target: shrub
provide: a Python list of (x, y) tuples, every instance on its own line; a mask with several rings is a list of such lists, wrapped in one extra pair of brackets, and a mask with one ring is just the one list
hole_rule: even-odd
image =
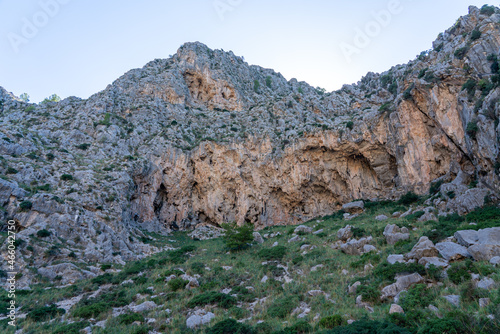
[(226, 319), (217, 323), (206, 331), (207, 334), (255, 334), (251, 327), (245, 324), (239, 323), (233, 319)]
[(185, 262), (188, 258), (187, 253), (194, 251), (196, 247), (192, 245), (187, 245), (189, 246), (184, 246), (179, 249), (172, 251), (168, 252), (167, 260), (171, 263), (174, 264), (180, 264)]
[(26, 318), (35, 322), (39, 322), (46, 321), (53, 319), (58, 316), (62, 315), (66, 312), (65, 311), (64, 309), (57, 308), (56, 304), (51, 304), (53, 305), (40, 307), (34, 309), (30, 312), (27, 314)]
[(284, 330), (279, 333), (280, 334), (301, 334), (310, 333), (314, 332), (312, 327), (307, 321), (303, 320), (300, 320), (290, 327), (285, 328)]
[(8, 167), (6, 171), (6, 174), (17, 174), (19, 171), (16, 169), (12, 167)]
[(457, 263), (453, 263), (449, 269), (447, 270), (449, 280), (455, 284), (459, 284), (463, 282), (467, 281), (471, 279), (471, 275), (468, 271), (467, 264), (464, 262), (461, 262)]
[(465, 56), (468, 51), (468, 47), (464, 47), (457, 49), (454, 53), (455, 58), (462, 60)]
[(122, 314), (120, 315), (116, 318), (117, 320), (120, 324), (129, 325), (137, 321), (142, 322), (144, 322), (144, 317), (141, 315), (137, 313), (125, 313), (127, 314)]
[(479, 130), (478, 124), (477, 120), (473, 120), (468, 123), (466, 128), (466, 132), (472, 139), (476, 139), (477, 133)]
[(187, 304), (188, 308), (193, 308), (197, 306), (203, 306), (211, 304), (216, 304), (220, 307), (227, 309), (236, 304), (236, 299), (229, 295), (217, 292), (211, 291), (210, 292), (206, 292), (198, 295), (192, 298)]
[(496, 222), (498, 227), (498, 217), (500, 217), (500, 208), (493, 206), (484, 206), (486, 207), (476, 209), (466, 216), (468, 222), (474, 222), (478, 223), (478, 228), (484, 228), (486, 227), (484, 223), (489, 222)]
[(365, 302), (370, 302), (376, 304), (376, 303), (380, 303), (380, 299), (381, 293), (377, 287), (372, 285), (361, 285), (363, 286), (358, 286), (356, 290), (356, 293), (362, 296), (362, 300)]
[(74, 179), (72, 175), (66, 174), (62, 174), (64, 175), (61, 175), (60, 179), (63, 181), (69, 181)]
[(253, 225), (247, 223), (242, 226), (237, 227), (233, 224), (223, 224), (223, 227), (226, 231), (223, 237), (227, 250), (228, 249), (231, 251), (239, 251), (248, 248), (250, 243), (253, 241)]
[[(327, 333), (332, 334), (358, 334), (362, 333), (371, 334), (410, 334), (411, 332), (404, 328), (398, 326), (394, 324), (387, 322), (383, 322), (372, 320), (362, 319), (357, 321), (356, 321), (350, 325), (335, 328)], [(447, 333), (445, 332), (441, 332), (440, 334)]]
[(102, 285), (112, 283), (117, 279), (114, 274), (108, 273), (104, 273), (106, 274), (100, 275), (91, 279), (91, 282), (95, 284)]
[(347, 121), (346, 128), (347, 128), (351, 130), (353, 129), (354, 125), (355, 124), (351, 121), (349, 121), (348, 123)]
[(328, 329), (332, 329), (335, 327), (341, 326), (344, 324), (344, 320), (341, 315), (331, 315), (333, 316), (329, 316), (322, 318), (319, 322), (319, 327), (321, 328)]
[(489, 16), (493, 15), (495, 12), (495, 6), (483, 5), (480, 10), (480, 14), (484, 15)]
[(469, 96), (473, 96), (475, 92), (477, 83), (476, 81), (472, 79), (468, 79), (467, 82), (464, 83), (462, 87), (462, 90), (467, 90)]
[(295, 297), (288, 296), (290, 297), (285, 297), (275, 300), (272, 305), (269, 306), (267, 310), (267, 315), (270, 317), (283, 319), (287, 317), (295, 308), (298, 304), (298, 299)]
[(82, 329), (83, 329), (89, 326), (89, 323), (86, 321), (80, 321), (82, 322), (77, 322), (69, 324), (62, 324), (55, 328), (52, 334), (80, 334)]
[(425, 284), (417, 284), (410, 288), (402, 297), (400, 305), (404, 310), (409, 311), (418, 308), (424, 308), (431, 304), (435, 300), (436, 296), (434, 292), (427, 288)]
[(24, 212), (24, 211), (28, 211), (31, 210), (32, 206), (33, 205), (31, 201), (30, 201), (24, 200), (26, 201), (22, 201), (19, 206), (20, 210)]
[(177, 291), (182, 289), (190, 282), (180, 278), (174, 278), (176, 279), (171, 279), (167, 284), (169, 288), (173, 291)]
[(258, 80), (254, 80), (254, 91), (255, 93), (259, 93), (260, 85), (259, 81)]
[(420, 329), (419, 327), (418, 334), (454, 334), (464, 333), (463, 327), (458, 320), (447, 318), (442, 319), (431, 319), (425, 323)]
[(419, 200), (420, 198), (419, 196), (414, 193), (410, 191), (401, 197), (397, 202), (398, 204), (405, 205), (409, 205)]
[(430, 187), (429, 192), (430, 195), (433, 195), (440, 191), (441, 185), (444, 183), (443, 180), (438, 180), (440, 181), (433, 182)]
[(272, 86), (272, 78), (269, 76), (267, 76), (266, 79), (266, 86), (269, 88), (273, 87)]
[(408, 273), (418, 273), (421, 275), (425, 275), (426, 271), (424, 266), (416, 263), (399, 263), (391, 264), (387, 262), (383, 262), (374, 268), (373, 273), (373, 277), (380, 281), (392, 281), (397, 274)]
[(51, 232), (45, 229), (44, 229), (37, 231), (37, 236), (41, 238), (49, 237), (51, 234)]
[(388, 103), (384, 103), (379, 109), (379, 111), (383, 113), (391, 110), (392, 109), (392, 105), (391, 102), (386, 102)]
[(203, 263), (199, 262), (194, 262), (196, 263), (192, 263), (190, 267), (191, 267), (191, 271), (193, 274), (197, 274), (201, 275), (203, 274), (205, 270), (205, 266)]
[(477, 29), (474, 29), (471, 34), (471, 37), (470, 37), (472, 41), (476, 41), (477, 40), (481, 37), (482, 33)]
[(475, 284), (471, 282), (468, 282), (462, 286), (460, 290), (460, 293), (461, 301), (467, 303), (475, 302), (481, 298), (485, 298), (488, 297), (489, 293), (487, 290), (483, 289), (476, 288)]
[(118, 291), (111, 291), (94, 298), (89, 299), (89, 298), (82, 299), (76, 306), (72, 313), (73, 317), (89, 319), (87, 318), (95, 318), (99, 316), (99, 315), (108, 311), (114, 307), (121, 307), (129, 304), (132, 300), (131, 298), (127, 297), (124, 290)]
[(84, 143), (79, 145), (78, 145), (75, 147), (81, 150), (87, 150), (91, 145), (92, 144)]
[(261, 249), (258, 254), (260, 258), (261, 258), (267, 261), (274, 260), (282, 260), (282, 259), (285, 255), (287, 251), (286, 247), (282, 246), (275, 246), (277, 247)]
[(273, 327), (269, 324), (265, 322), (261, 322), (263, 323), (260, 323), (255, 326), (255, 330), (256, 334), (271, 334), (275, 331), (273, 331)]
[(403, 93), (403, 99), (405, 100), (409, 100), (413, 99), (412, 93), (411, 93), (415, 86), (415, 85), (413, 82)]

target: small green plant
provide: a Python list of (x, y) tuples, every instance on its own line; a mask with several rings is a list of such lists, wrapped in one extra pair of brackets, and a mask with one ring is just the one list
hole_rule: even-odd
[(397, 202), (398, 204), (405, 205), (409, 205), (419, 200), (420, 198), (419, 196), (412, 192), (408, 192), (400, 198)]
[(51, 232), (45, 229), (43, 229), (38, 231), (37, 232), (37, 237), (41, 238), (45, 238), (50, 236), (51, 234)]
[(493, 6), (487, 5), (483, 5), (480, 10), (480, 14), (484, 15), (489, 16), (493, 15), (495, 12), (495, 7)]
[(344, 325), (345, 322), (341, 315), (331, 315), (333, 316), (329, 316), (322, 318), (319, 322), (319, 327), (325, 329), (332, 329), (336, 327)]
[(481, 37), (482, 34), (477, 28), (473, 30), (471, 34), (471, 37), (470, 37), (472, 41), (476, 41), (477, 40)]
[(247, 223), (242, 226), (237, 226), (234, 224), (223, 224), (222, 226), (225, 230), (225, 234), (223, 237), (226, 247), (231, 251), (240, 251), (244, 249), (248, 248), (253, 240), (253, 225)]
[(268, 307), (267, 312), (268, 317), (283, 319), (287, 317), (295, 308), (298, 304), (298, 300), (297, 297), (293, 297), (289, 296), (290, 297), (285, 297), (277, 299)]
[(183, 289), (189, 282), (179, 277), (180, 278), (171, 279), (167, 284), (171, 291), (177, 291)]
[(53, 305), (47, 306), (37, 307), (27, 314), (26, 318), (34, 322), (40, 322), (49, 320), (54, 319), (54, 318), (64, 314), (66, 310), (58, 308), (54, 303)]
[(260, 82), (258, 80), (254, 80), (254, 91), (255, 93), (259, 93), (260, 89)]
[(479, 130), (478, 124), (477, 120), (473, 120), (468, 123), (466, 128), (466, 132), (472, 139), (476, 139), (477, 133)]
[(197, 306), (203, 306), (212, 304), (216, 304), (220, 307), (227, 309), (231, 307), (236, 304), (236, 298), (232, 296), (214, 291), (209, 292), (201, 293), (192, 298), (187, 304), (188, 308), (193, 308)]
[(267, 76), (266, 79), (266, 86), (269, 88), (273, 87), (272, 86), (272, 80), (271, 76)]
[(260, 258), (267, 261), (276, 260), (280, 260), (284, 257), (287, 252), (287, 251), (286, 247), (282, 246), (275, 246), (277, 247), (267, 248), (261, 249), (258, 254)]
[(7, 174), (17, 174), (19, 171), (16, 169), (12, 167), (8, 167), (6, 173)]
[(141, 315), (137, 313), (125, 313), (127, 314), (122, 314), (120, 315), (116, 318), (117, 320), (120, 324), (129, 325), (137, 321), (142, 323), (143, 321), (144, 323), (144, 317)]
[(19, 204), (20, 211), (25, 212), (31, 210), (33, 203), (31, 201), (25, 200)]
[(468, 51), (468, 47), (464, 47), (457, 49), (454, 53), (455, 58), (462, 60), (464, 58)]
[(73, 176), (69, 174), (65, 174), (61, 175), (60, 179), (63, 181), (69, 181), (74, 180)]
[(447, 270), (449, 280), (455, 284), (459, 284), (463, 282), (468, 281), (471, 279), (471, 274), (469, 273), (467, 264), (464, 262), (461, 262), (457, 263), (453, 263), (448, 271)]
[(79, 145), (78, 145), (75, 147), (81, 150), (87, 150), (91, 145), (92, 144), (84, 143)]
[(378, 288), (372, 285), (362, 285), (357, 288), (356, 293), (362, 296), (362, 301), (367, 302), (373, 303), (375, 304), (380, 303), (380, 299), (381, 293), (378, 289)]
[(211, 328), (207, 329), (206, 334), (254, 334), (253, 329), (249, 326), (245, 324), (240, 323), (233, 319), (226, 319), (217, 323)]
[(354, 125), (355, 124), (351, 121), (348, 121), (346, 124), (346, 128), (350, 129), (351, 130), (353, 129)]

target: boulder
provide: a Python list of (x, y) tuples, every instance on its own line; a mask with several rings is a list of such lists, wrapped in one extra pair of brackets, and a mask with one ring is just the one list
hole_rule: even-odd
[(419, 260), (423, 257), (436, 257), (439, 253), (434, 244), (431, 240), (427, 239), (429, 238), (424, 236), (419, 239), (419, 240), (408, 254), (406, 254), (406, 258), (409, 259), (414, 259), (418, 261)]
[(210, 312), (205, 313), (207, 314), (202, 315), (196, 314), (189, 317), (186, 321), (186, 326), (191, 329), (199, 328), (203, 325), (209, 324), (211, 320), (215, 318), (214, 314)]
[(460, 303), (460, 296), (456, 295), (447, 295), (449, 296), (444, 296), (444, 297), (448, 302), (454, 306), (459, 307)]
[(437, 221), (438, 220), (435, 215), (430, 211), (426, 211), (420, 218), (419, 216), (418, 222), (435, 221)]
[(460, 245), (464, 246), (465, 247), (469, 247), (477, 243), (478, 243), (479, 235), (478, 237), (478, 232), (473, 230), (461, 230), (463, 231), (459, 231), (455, 232), (454, 237)]
[(294, 233), (298, 234), (301, 233), (305, 234), (309, 234), (313, 232), (313, 229), (311, 227), (303, 226), (305, 225), (301, 225), (297, 227), (296, 227), (294, 231)]
[(489, 261), (493, 258), (497, 256), (500, 256), (500, 246), (496, 245), (484, 244), (476, 244), (469, 247), (468, 251), (474, 259), (474, 260), (479, 261)]
[(317, 235), (324, 232), (324, 229), (320, 229), (312, 233), (313, 235)]
[(383, 300), (395, 297), (399, 293), (404, 290), (406, 290), (411, 286), (415, 284), (421, 283), (425, 280), (417, 272), (412, 274), (398, 277), (395, 283), (385, 287), (382, 290), (381, 299)]
[(494, 288), (495, 286), (495, 282), (493, 279), (489, 278), (485, 277), (487, 278), (484, 278), (477, 283), (477, 287), (483, 289), (490, 290)]
[(495, 266), (498, 266), (500, 263), (500, 256), (496, 256), (492, 258), (491, 258), (489, 262), (491, 262), (489, 263)]
[(373, 245), (371, 245), (368, 244), (363, 246), (363, 253), (376, 252), (377, 252), (376, 246), (375, 248)]
[(264, 242), (264, 240), (262, 236), (259, 232), (253, 232), (253, 237), (255, 242), (259, 244), (263, 244)]
[(361, 283), (362, 282), (358, 281), (356, 282), (350, 286), (349, 285), (348, 290), (349, 294), (355, 294), (357, 289), (357, 287), (361, 285)]
[(393, 245), (397, 243), (397, 242), (401, 240), (405, 240), (409, 239), (410, 235), (408, 230), (406, 227), (400, 228), (397, 225), (393, 224), (391, 225), (387, 225), (384, 230), (383, 234), (386, 238), (387, 243), (391, 245)]
[(357, 239), (353, 239), (349, 240), (346, 244), (341, 245), (341, 250), (345, 253), (351, 255), (362, 255), (364, 252), (363, 247), (368, 244), (372, 241), (372, 237), (371, 236), (366, 238), (362, 238), (358, 240)]
[(422, 257), (418, 262), (418, 264), (423, 265), (427, 268), (432, 264), (433, 265), (437, 267), (441, 267), (445, 268), (449, 266), (449, 264), (446, 260), (436, 257)]
[(348, 203), (343, 205), (342, 208), (345, 212), (353, 214), (360, 213), (362, 213), (364, 210), (364, 202), (362, 201), (356, 201), (354, 202)]
[(448, 261), (454, 261), (462, 259), (472, 257), (468, 251), (465, 247), (455, 243), (451, 242), (442, 242), (435, 245), (435, 246), (441, 256)]
[(490, 298), (480, 298), (479, 301), (479, 306), (480, 308), (484, 308), (488, 306), (491, 302)]
[(494, 228), (489, 228), (481, 230), (478, 231), (478, 244), (493, 245), (495, 245), (500, 246), (500, 227), (492, 227)]
[(338, 230), (337, 235), (338, 239), (339, 239), (345, 242), (346, 241), (350, 239), (353, 235), (352, 230), (351, 232), (352, 226), (350, 225), (346, 225), (345, 227)]
[(388, 219), (389, 218), (385, 215), (379, 215), (375, 217), (375, 220), (380, 221), (384, 221)]
[(392, 255), (392, 254), (387, 257), (387, 262), (391, 264), (400, 263), (404, 263), (404, 256), (402, 255)]
[(392, 304), (389, 311), (389, 314), (397, 313), (404, 314), (404, 311), (401, 306), (400, 306), (396, 304)]
[(133, 312), (137, 313), (141, 312), (148, 311), (152, 310), (158, 307), (158, 305), (152, 301), (147, 301), (143, 303), (138, 305), (133, 306), (129, 306), (129, 309)]

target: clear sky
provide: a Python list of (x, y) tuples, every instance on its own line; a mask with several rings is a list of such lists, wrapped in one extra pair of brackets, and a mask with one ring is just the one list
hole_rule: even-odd
[(423, 50), (428, 50), (439, 33), (452, 26), (460, 16), (467, 14), (469, 5), (482, 6), (486, 2), (471, 0), (245, 0), (85, 0), (0, 0), (0, 85), (17, 95), (27, 92), (35, 103), (54, 93), (62, 97), (75, 96), (86, 98), (103, 89), (128, 70), (139, 67), (156, 58), (169, 58), (184, 42), (199, 41), (214, 49), (232, 50), (236, 55), (244, 56), (247, 62), (276, 70), (288, 79), (295, 78), (325, 88), (329, 91), (339, 89), (343, 84), (356, 82), (369, 71), (380, 72), (412, 59)]

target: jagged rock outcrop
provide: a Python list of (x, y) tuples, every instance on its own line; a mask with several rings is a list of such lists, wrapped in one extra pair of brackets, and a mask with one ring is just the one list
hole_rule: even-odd
[[(23, 239), (46, 228), (51, 234), (33, 250), (21, 249), (21, 258), (25, 256), (33, 266), (55, 261), (70, 262), (69, 255), (95, 262), (122, 262), (161, 250), (145, 243), (143, 230), (165, 233), (179, 229), (191, 229), (200, 224), (219, 225), (226, 222), (251, 222), (258, 228), (299, 223), (317, 216), (328, 215), (350, 202), (362, 199), (395, 199), (408, 191), (426, 193), (434, 180), (442, 180), (440, 208), (464, 213), (483, 203), (486, 195), (497, 199), (499, 190), (500, 84), (498, 54), (500, 49), (499, 14), (485, 15), (473, 7), (435, 41), (433, 50), (425, 52), (405, 65), (399, 65), (381, 74), (369, 73), (355, 85), (345, 85), (340, 91), (325, 93), (295, 79), (288, 80), (272, 70), (250, 65), (231, 52), (212, 50), (200, 43), (186, 43), (171, 58), (154, 60), (141, 69), (131, 70), (105, 89), (86, 100), (71, 97), (57, 103), (28, 104), (0, 88), (0, 173), (3, 179), (0, 184), (0, 218), (15, 220)], [(48, 252), (49, 244), (63, 244), (64, 248)], [(473, 30), (481, 32), (479, 38), (472, 37)], [(435, 256), (434, 251), (421, 256)]]

